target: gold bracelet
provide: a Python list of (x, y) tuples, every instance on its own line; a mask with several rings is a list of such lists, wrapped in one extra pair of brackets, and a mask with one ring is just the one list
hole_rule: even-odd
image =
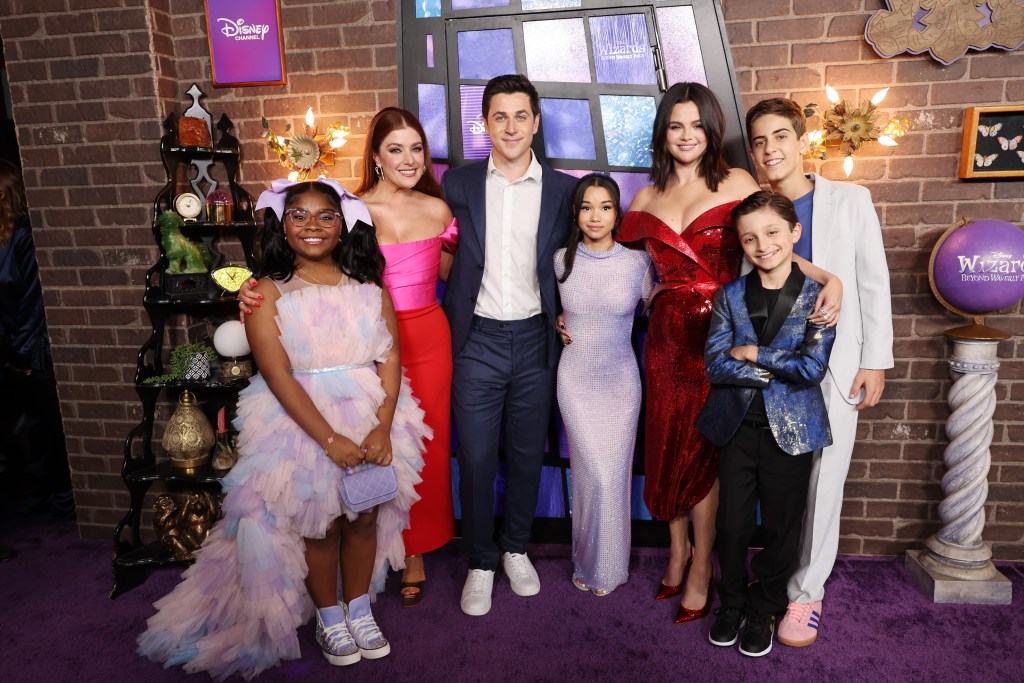
[(326, 453), (331, 445), (334, 443), (336, 435), (338, 436), (336, 432), (332, 432), (332, 435), (326, 440), (326, 444), (323, 449)]

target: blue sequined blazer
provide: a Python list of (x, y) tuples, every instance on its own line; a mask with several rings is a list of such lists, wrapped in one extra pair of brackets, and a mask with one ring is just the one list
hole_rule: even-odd
[[(811, 324), (805, 318), (812, 313), (821, 286), (803, 275), (794, 262), (792, 271), (769, 317), (758, 273), (754, 271), (721, 287), (714, 297), (710, 329), (705, 349), (705, 366), (711, 389), (696, 426), (707, 439), (719, 447), (726, 445), (735, 434), (758, 390), (762, 390), (768, 420), (772, 433), (782, 450), (794, 456), (830, 445), (832, 441), (825, 403), (819, 386), (826, 373), (836, 330)], [(736, 360), (728, 353), (732, 347), (755, 344), (759, 347), (757, 364)], [(752, 319), (759, 318), (764, 328), (759, 337)]]

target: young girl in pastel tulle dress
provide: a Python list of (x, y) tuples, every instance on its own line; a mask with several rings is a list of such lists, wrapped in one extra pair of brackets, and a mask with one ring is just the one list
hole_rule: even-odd
[[(405, 555), (402, 532), (407, 526), (422, 463), (423, 439), (430, 435), (400, 369), (395, 310), (381, 283), (382, 261), (364, 204), (332, 180), (303, 183), (277, 181), (261, 196), (256, 208), (265, 208), (261, 276), (265, 279), (263, 304), (246, 321), (247, 336), (260, 372), (238, 396), (239, 462), (224, 479), (224, 517), (214, 528), (176, 589), (155, 604), (159, 610), (138, 640), (140, 653), (169, 666), (182, 664), (187, 672), (205, 670), (218, 680), (237, 673), (249, 679), (282, 660), (301, 657), (296, 629), (315, 613), (315, 638), (329, 662), (338, 666), (386, 656), (391, 649), (369, 610), (371, 597), (382, 588), (389, 564), (400, 569)], [(338, 489), (346, 469), (363, 463), (392, 464), (397, 470), (400, 491), (395, 499), (360, 514), (346, 508)], [(338, 601), (339, 553), (343, 603)]]
[(566, 247), (555, 252), (554, 266), (564, 313), (557, 328), (566, 346), (561, 354), (557, 377), (557, 400), (567, 434), (572, 482), (572, 520), (573, 584), (579, 589), (603, 597), (627, 580), (631, 537), (631, 513), (630, 500), (634, 447), (642, 393), (638, 365), (631, 341), (637, 304), (651, 296), (652, 272), (650, 260), (644, 251), (629, 249), (613, 240), (621, 219), (620, 194), (616, 181), (602, 174), (590, 174), (578, 182), (572, 203), (575, 219)]

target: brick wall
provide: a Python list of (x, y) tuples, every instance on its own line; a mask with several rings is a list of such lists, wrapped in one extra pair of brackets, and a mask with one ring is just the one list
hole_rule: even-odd
[[(141, 416), (132, 385), (135, 355), (148, 330), (140, 303), (144, 272), (157, 258), (148, 223), (150, 202), (164, 182), (157, 152), (161, 118), (186, 104), (183, 92), (198, 81), (215, 116), (227, 112), (243, 145), (242, 184), (254, 194), (281, 170), (261, 146), (259, 117), (265, 114), (277, 130), (298, 123), (309, 105), (325, 121), (342, 120), (354, 133), (333, 175), (354, 188), (354, 170), (368, 119), (378, 108), (397, 103), (395, 1), (282, 0), (289, 84), (279, 87), (213, 89), (201, 0), (0, 0), (0, 35), (4, 40), (56, 361), (83, 536), (107, 537), (128, 504), (119, 475), (124, 437)], [(862, 39), (866, 19), (883, 4), (875, 0), (723, 0), (741, 93), (747, 106), (764, 96), (787, 95), (803, 102), (823, 102), (826, 81), (850, 99), (867, 99), (880, 87), (893, 85), (884, 108), (909, 115), (915, 126), (895, 150), (870, 145), (860, 152), (852, 180), (871, 188), (882, 221), (892, 277), (897, 359), (882, 405), (864, 415), (846, 493), (841, 552), (891, 555), (916, 546), (937, 529), (945, 434), (948, 345), (941, 332), (964, 322), (940, 309), (930, 292), (925, 271), (935, 239), (961, 215), (997, 217), (1020, 224), (1024, 218), (1024, 181), (964, 182), (956, 179), (964, 106), (1024, 101), (1024, 53), (974, 52), (946, 68), (924, 55), (880, 59)], [(1024, 469), (1013, 448), (1024, 441), (1024, 317), (1019, 309), (989, 321), (1016, 336), (999, 347), (1001, 362), (985, 538), (993, 543), (997, 558), (1024, 560)], [(842, 179), (838, 161), (818, 163), (824, 176)]]
[[(181, 112), (192, 102), (185, 92), (194, 81), (208, 94), (205, 103), (216, 119), (224, 112), (236, 123), (235, 135), (243, 142), (242, 185), (255, 195), (283, 169), (267, 155), (261, 136), (261, 114), (280, 132), (288, 122), (297, 127), (310, 105), (323, 121), (341, 121), (354, 131), (333, 174), (354, 188), (352, 159), (359, 158), (368, 119), (381, 107), (397, 104), (395, 2), (283, 0), (282, 11), (287, 55), (287, 86), (213, 89), (202, 0), (0, 0), (0, 36), (4, 41), (18, 135), (43, 284), (82, 536), (108, 538), (128, 506), (128, 496), (120, 477), (125, 437), (141, 418), (141, 409), (133, 385), (136, 353), (149, 334), (148, 320), (140, 304), (147, 270), (159, 257), (149, 225), (152, 201), (165, 182), (158, 152), (162, 119), (172, 111)], [(180, 342), (186, 334), (179, 330), (170, 338)]]

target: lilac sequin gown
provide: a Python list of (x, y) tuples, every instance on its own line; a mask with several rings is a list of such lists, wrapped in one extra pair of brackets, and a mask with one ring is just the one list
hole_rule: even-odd
[[(138, 637), (138, 652), (167, 666), (183, 665), (185, 672), (207, 671), (217, 681), (236, 674), (249, 679), (283, 660), (301, 657), (296, 629), (310, 618), (313, 608), (304, 583), (307, 572), (303, 537), (323, 538), (330, 523), (342, 514), (353, 520), (357, 516), (343, 505), (338, 488), (343, 472), (288, 415), (259, 374), (239, 396), (235, 426), (239, 428), (239, 461), (223, 480), (223, 519), (214, 526), (179, 585), (155, 605), (159, 611), (148, 620), (148, 629)], [(371, 284), (356, 284), (344, 277), (338, 287), (311, 285), (293, 277), (288, 283), (276, 283), (283, 294), (277, 302), (277, 323), (295, 377), (336, 432), (358, 444), (377, 423), (376, 412), (386, 396), (374, 364), (385, 359), (393, 343), (381, 313), (381, 289)], [(408, 527), (410, 506), (419, 498), (413, 487), (421, 481), (423, 439), (431, 433), (404, 377), (391, 430), (393, 461), (399, 480), (399, 497), (378, 507), (378, 543), (370, 594), (381, 591), (389, 566), (404, 566), (403, 530)]]
[[(558, 286), (567, 326), (573, 342), (562, 351), (557, 377), (557, 398), (568, 440), (572, 486), (572, 516), (574, 575), (593, 590), (610, 591), (627, 581), (630, 546), (630, 486), (636, 431), (642, 393), (639, 371), (630, 338), (637, 304), (651, 294), (652, 272), (647, 254), (616, 244), (607, 252), (588, 251), (581, 243), (569, 278)], [(555, 276), (562, 278), (564, 248), (554, 254)]]

